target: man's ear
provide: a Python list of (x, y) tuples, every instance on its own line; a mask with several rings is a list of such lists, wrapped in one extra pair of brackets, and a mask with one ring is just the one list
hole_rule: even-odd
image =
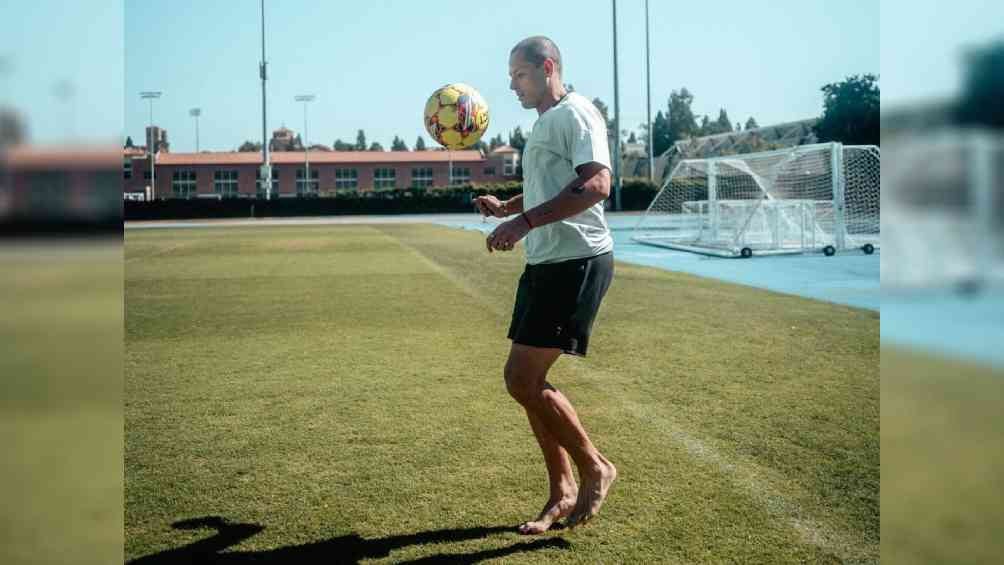
[(549, 78), (554, 76), (555, 70), (555, 63), (551, 58), (546, 58), (543, 63), (544, 69), (545, 69), (545, 73)]

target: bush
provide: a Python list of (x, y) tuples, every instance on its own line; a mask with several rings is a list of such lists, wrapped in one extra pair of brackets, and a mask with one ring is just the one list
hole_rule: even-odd
[[(171, 199), (148, 202), (125, 201), (124, 212), (126, 220), (187, 219), (310, 216), (366, 214), (457, 213), (473, 211), (472, 201), (476, 196), (493, 195), (501, 199), (508, 199), (522, 192), (522, 183), (518, 181), (497, 183), (443, 187), (388, 189), (359, 191), (340, 189), (331, 197), (265, 199)], [(644, 178), (628, 178), (623, 181), (622, 202), (624, 210), (645, 210), (654, 197), (658, 188)]]

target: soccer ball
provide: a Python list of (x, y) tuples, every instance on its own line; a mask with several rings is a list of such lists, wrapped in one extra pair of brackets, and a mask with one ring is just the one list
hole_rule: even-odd
[(489, 113), (487, 104), (481, 96), (474, 88), (462, 83), (454, 83), (439, 88), (431, 95), (426, 104), (424, 112), (424, 121), (426, 129), (433, 139), (450, 150), (460, 150), (471, 146), (478, 142), (486, 130), (489, 122)]

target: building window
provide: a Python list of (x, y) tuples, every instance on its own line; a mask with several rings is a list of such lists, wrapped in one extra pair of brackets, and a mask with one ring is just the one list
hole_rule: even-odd
[(335, 171), (335, 185), (336, 189), (358, 189), (358, 174), (357, 169), (337, 168)]
[(197, 191), (196, 182), (197, 178), (195, 170), (175, 170), (172, 175), (172, 188), (173, 196), (177, 198), (191, 198), (195, 196)]
[[(266, 191), (261, 178), (261, 171), (260, 167), (256, 167), (256, 193), (259, 198), (264, 198), (266, 195)], [(272, 194), (278, 194), (279, 190), (279, 171), (278, 167), (273, 166), (271, 174), (272, 184), (271, 190)]]
[(496, 168), (494, 167), (485, 167), (483, 171), (484, 175), (489, 176), (495, 176), (496, 174)]
[(131, 159), (125, 159), (124, 164), (123, 179), (131, 179), (133, 170), (132, 161)]
[(471, 178), (470, 167), (454, 167), (452, 172), (451, 185), (455, 186), (470, 183)]
[(305, 168), (298, 168), (296, 171), (296, 191), (298, 196), (311, 195), (319, 195), (319, 172), (317, 168), (310, 169), (310, 181), (308, 182), (305, 178)]
[(396, 170), (392, 168), (377, 168), (374, 172), (374, 188), (378, 189), (385, 188), (394, 188), (396, 179)]
[(214, 192), (224, 198), (231, 197), (238, 197), (239, 190), (238, 185), (238, 170), (216, 170), (214, 173)]
[(516, 173), (516, 156), (513, 154), (504, 156), (504, 161), (503, 176), (514, 176)]
[(143, 176), (144, 180), (149, 181), (152, 179), (151, 171), (150, 170), (146, 170), (145, 172), (144, 170)]
[(412, 188), (424, 188), (433, 186), (433, 169), (429, 167), (412, 168)]

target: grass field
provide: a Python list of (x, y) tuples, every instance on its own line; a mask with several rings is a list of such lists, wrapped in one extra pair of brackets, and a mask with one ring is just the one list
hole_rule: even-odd
[(525, 539), (512, 528), (538, 511), (546, 496), (543, 463), (521, 409), (506, 394), (501, 373), (508, 346), (505, 335), (523, 254), (486, 254), (480, 234), (423, 225), (127, 230), (125, 260), (125, 557), (137, 563), (170, 563), (206, 553), (225, 563), (475, 562), (497, 558), (513, 563), (876, 562), (879, 557), (879, 314), (665, 271), (619, 264), (586, 359), (561, 358), (550, 379), (571, 398), (598, 446), (619, 466), (620, 478), (598, 519), (584, 529)]
[(0, 378), (0, 446), (4, 447), (0, 468), (0, 564), (108, 564), (122, 561), (123, 519), (123, 455), (122, 360), (123, 356), (122, 247), (118, 241), (76, 242), (13, 242), (0, 240)]

